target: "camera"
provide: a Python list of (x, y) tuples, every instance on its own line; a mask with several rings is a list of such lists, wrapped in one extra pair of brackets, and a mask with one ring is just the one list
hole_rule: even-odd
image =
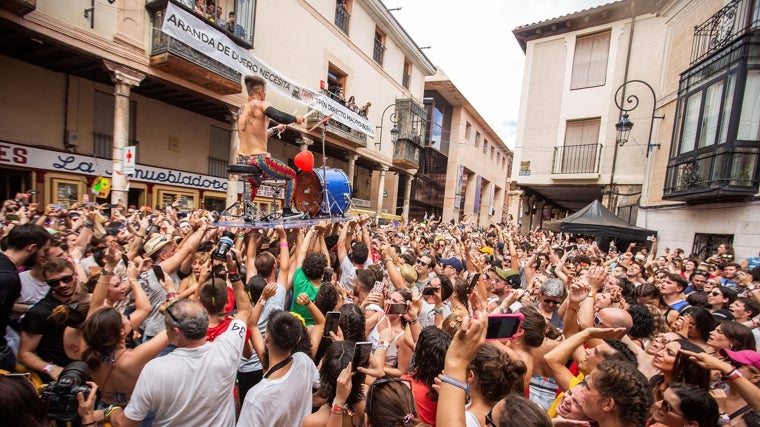
[(232, 232), (224, 231), (220, 239), (218, 245), (211, 255), (212, 259), (221, 261), (225, 261), (228, 253), (233, 245), (235, 236)]
[(89, 373), (89, 369), (86, 363), (81, 361), (75, 361), (66, 366), (61, 373), (57, 381), (54, 381), (46, 385), (42, 392), (42, 398), (47, 404), (49, 418), (66, 422), (74, 420), (77, 416), (78, 403), (77, 398), (77, 393), (82, 392), (85, 399), (87, 399), (92, 388), (84, 382)]

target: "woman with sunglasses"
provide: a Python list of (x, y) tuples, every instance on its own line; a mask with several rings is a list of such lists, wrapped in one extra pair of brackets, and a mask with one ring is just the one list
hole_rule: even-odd
[(647, 426), (654, 427), (680, 427), (684, 426), (705, 427), (713, 427), (717, 425), (719, 417), (718, 404), (706, 389), (683, 383), (673, 383), (664, 391), (662, 399), (654, 403), (652, 410), (652, 416)]
[(730, 319), (729, 305), (737, 298), (737, 293), (733, 289), (722, 286), (715, 286), (708, 292), (708, 305), (706, 308), (712, 313), (714, 317), (721, 319)]

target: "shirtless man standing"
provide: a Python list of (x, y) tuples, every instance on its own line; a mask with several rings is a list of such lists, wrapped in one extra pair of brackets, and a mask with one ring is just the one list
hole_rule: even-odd
[[(240, 144), (239, 155), (247, 157), (250, 164), (260, 168), (264, 176), (273, 179), (285, 179), (287, 183), (285, 191), (285, 201), (281, 220), (298, 218), (302, 216), (301, 212), (292, 210), (291, 206), (295, 175), (295, 171), (279, 160), (272, 158), (267, 151), (267, 138), (272, 134), (268, 131), (270, 119), (280, 123), (277, 128), (280, 132), (284, 129), (284, 125), (294, 123), (301, 124), (305, 121), (303, 117), (290, 115), (274, 108), (266, 99), (266, 82), (258, 76), (245, 76), (245, 84), (249, 98), (241, 110), (238, 120), (238, 127)], [(251, 180), (251, 199), (255, 198), (260, 184), (261, 176)]]

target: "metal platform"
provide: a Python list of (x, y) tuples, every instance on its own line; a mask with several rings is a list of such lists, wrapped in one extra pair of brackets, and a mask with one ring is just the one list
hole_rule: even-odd
[(271, 229), (281, 225), (284, 229), (288, 229), (306, 227), (323, 223), (335, 223), (346, 222), (352, 219), (358, 218), (357, 214), (348, 216), (330, 216), (289, 220), (285, 221), (278, 220), (276, 221), (265, 221), (261, 220), (247, 221), (222, 221), (211, 223), (212, 226), (237, 228), (256, 229)]

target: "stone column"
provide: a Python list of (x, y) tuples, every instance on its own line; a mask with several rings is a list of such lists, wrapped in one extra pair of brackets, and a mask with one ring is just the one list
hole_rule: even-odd
[(384, 197), (383, 193), (385, 189), (385, 175), (389, 168), (389, 167), (385, 165), (381, 165), (379, 172), (378, 192), (377, 201), (377, 214), (378, 218), (382, 212)]
[(355, 163), (359, 156), (359, 155), (355, 153), (347, 154), (348, 165), (348, 169), (347, 173), (350, 185), (353, 190), (354, 187), (355, 164)]
[(405, 223), (409, 223), (409, 218), (410, 202), (412, 186), (414, 175), (408, 173), (407, 178), (405, 185), (404, 193), (403, 206), (402, 216), (404, 219)]
[(115, 100), (112, 151), (112, 166), (111, 203), (115, 204), (120, 203), (128, 204), (127, 178), (123, 171), (122, 157), (124, 148), (128, 145), (130, 116), (129, 100), (131, 88), (139, 85), (146, 75), (109, 61), (104, 61), (105, 65), (111, 73), (111, 78), (114, 84), (114, 96)]
[[(227, 121), (230, 123), (230, 139), (229, 160), (229, 164), (238, 164), (238, 159), (239, 143), (238, 124), (239, 110), (236, 108), (229, 108), (229, 112), (226, 116)], [(229, 175), (226, 194), (226, 202), (225, 206), (230, 206), (238, 200), (239, 182), (238, 175)]]

